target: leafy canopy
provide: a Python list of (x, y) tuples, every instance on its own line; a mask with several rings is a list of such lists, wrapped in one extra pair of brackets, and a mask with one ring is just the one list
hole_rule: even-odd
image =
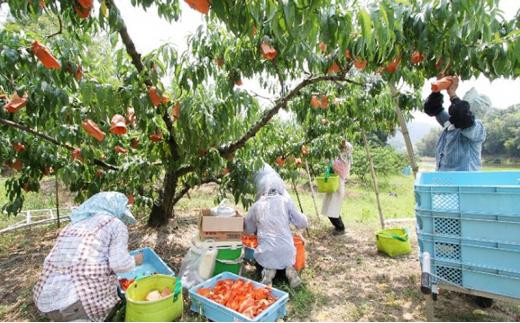
[[(39, 180), (52, 167), (80, 200), (100, 190), (115, 189), (135, 196), (137, 203), (162, 203), (164, 212), (170, 214), (174, 204), (192, 187), (210, 181), (217, 182), (245, 204), (251, 203), (251, 186), (247, 180), (263, 159), (272, 162), (279, 156), (296, 156), (303, 142), (314, 142), (311, 148), (317, 159), (330, 157), (336, 152), (326, 149), (344, 135), (356, 136), (360, 129), (391, 131), (396, 127), (395, 103), (408, 111), (419, 105), (417, 90), (429, 78), (441, 72), (459, 74), (463, 79), (482, 74), (490, 78), (515, 77), (520, 73), (518, 19), (505, 22), (497, 8), (498, 0), (371, 1), (365, 7), (356, 1), (296, 0), (286, 1), (262, 0), (240, 1), (225, 0), (213, 1), (205, 21), (190, 37), (188, 51), (179, 53), (167, 43), (143, 57), (137, 52), (114, 0), (101, 0), (81, 19), (86, 10), (78, 0), (8, 0), (12, 20), (0, 29), (0, 94), (6, 93), (0, 105), (4, 106), (14, 95), (27, 96), (27, 105), (14, 114), (0, 108), (2, 135), (0, 139), (0, 161), (12, 166), (18, 160), (24, 165), (7, 183), (10, 202), (5, 209), (12, 214), (23, 205), (22, 189), (37, 190)], [(131, 0), (132, 5), (148, 10), (156, 9), (161, 17), (169, 21), (177, 20), (182, 12), (176, 0)], [(61, 69), (46, 69), (30, 49), (34, 40), (46, 45), (61, 65)], [(111, 119), (116, 113), (128, 117), (129, 108), (135, 109), (136, 123), (129, 122), (125, 135), (110, 134)], [(85, 119), (92, 119), (107, 136), (100, 142), (88, 135), (80, 126)], [(241, 82), (254, 82), (271, 96), (269, 105), (261, 103), (258, 96), (240, 86)], [(311, 105), (312, 96), (328, 99), (327, 109), (314, 109)], [(389, 88), (389, 84), (404, 85), (411, 90), (396, 98)], [(169, 97), (168, 101), (155, 106), (148, 93), (153, 85), (159, 97)], [(54, 143), (16, 127), (12, 122), (56, 139)], [(274, 117), (282, 109), (288, 111), (293, 124), (289, 125)], [(277, 55), (268, 59), (262, 49), (265, 43), (275, 50)], [(73, 148), (80, 148), (82, 158), (70, 159)], [(25, 145), (24, 152), (12, 148), (17, 143)]]

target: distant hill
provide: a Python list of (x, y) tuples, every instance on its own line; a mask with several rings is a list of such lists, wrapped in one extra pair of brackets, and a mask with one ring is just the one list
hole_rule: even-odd
[[(437, 126), (434, 124), (425, 122), (417, 121), (413, 121), (407, 123), (408, 130), (410, 134), (411, 141), (414, 146), (419, 141), (428, 133), (429, 133), (432, 128)], [(389, 138), (387, 142), (390, 146), (394, 147), (397, 151), (405, 151), (406, 149), (403, 137), (401, 133), (400, 128), (398, 128), (395, 136)]]

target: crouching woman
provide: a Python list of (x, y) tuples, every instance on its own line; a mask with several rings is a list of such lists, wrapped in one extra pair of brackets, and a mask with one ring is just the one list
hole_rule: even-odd
[(49, 319), (53, 321), (72, 321), (76, 320), (93, 321), (102, 321), (118, 302), (116, 273), (128, 272), (134, 270), (135, 266), (141, 264), (143, 260), (142, 253), (132, 257), (128, 251), (128, 232), (127, 225), (135, 223), (135, 219), (128, 208), (128, 200), (124, 194), (116, 192), (102, 192), (93, 196), (72, 212), (71, 221), (60, 233), (56, 243), (44, 262), (42, 273), (34, 289), (34, 301), (38, 309)]
[(258, 265), (262, 266), (262, 283), (270, 286), (278, 270), (284, 270), (289, 283), (292, 288), (296, 288), (302, 283), (296, 270), (293, 266), (296, 258), (296, 251), (290, 226), (292, 224), (298, 229), (306, 228), (308, 224), (306, 216), (298, 211), (294, 203), (286, 193), (283, 181), (278, 176), (271, 176), (269, 181), (264, 181), (262, 187), (263, 192), (260, 192), (260, 197), (249, 210), (245, 220), (245, 231), (249, 234), (256, 234), (258, 239), (258, 245), (255, 250), (254, 257)]

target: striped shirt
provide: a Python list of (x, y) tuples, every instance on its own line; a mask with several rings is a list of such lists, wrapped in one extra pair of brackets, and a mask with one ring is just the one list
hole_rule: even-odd
[(100, 214), (76, 223), (71, 223), (62, 230), (53, 249), (45, 260), (41, 277), (34, 289), (34, 296), (35, 304), (41, 312), (45, 313), (66, 308), (79, 300), (91, 320), (103, 320), (113, 306), (118, 302), (116, 273), (129, 272), (135, 268), (135, 260), (128, 252), (128, 231), (126, 225), (117, 218), (107, 215)]

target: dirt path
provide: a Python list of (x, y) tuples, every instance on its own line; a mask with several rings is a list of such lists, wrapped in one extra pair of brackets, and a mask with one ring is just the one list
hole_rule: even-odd
[[(425, 321), (425, 301), (419, 290), (419, 266), (416, 248), (415, 234), (412, 234), (414, 249), (412, 254), (395, 260), (378, 254), (375, 249), (374, 228), (351, 227), (347, 236), (333, 238), (326, 227), (312, 229), (307, 245), (307, 267), (302, 273), (306, 286), (296, 291), (290, 290), (285, 286), (277, 286), (290, 291), (287, 320), (324, 321)], [(53, 244), (58, 231), (48, 228), (41, 228), (0, 237), (0, 280), (3, 284), (0, 294), (0, 321), (35, 321), (42, 320), (31, 299), (31, 289), (36, 281), (44, 259)], [(177, 273), (183, 256), (189, 247), (191, 236), (196, 233), (197, 211), (181, 214), (175, 223), (166, 228), (155, 230), (139, 225), (131, 229), (130, 240), (131, 249), (147, 246), (152, 247)], [(520, 321), (520, 307), (498, 302), (492, 308), (483, 310), (474, 305), (469, 297), (453, 293), (442, 293), (435, 305), (435, 312), (438, 319), (445, 321), (482, 321), (497, 320)], [(197, 320), (198, 316), (191, 314), (187, 305), (184, 320)], [(244, 273), (249, 276), (255, 275), (253, 266), (246, 266)]]

